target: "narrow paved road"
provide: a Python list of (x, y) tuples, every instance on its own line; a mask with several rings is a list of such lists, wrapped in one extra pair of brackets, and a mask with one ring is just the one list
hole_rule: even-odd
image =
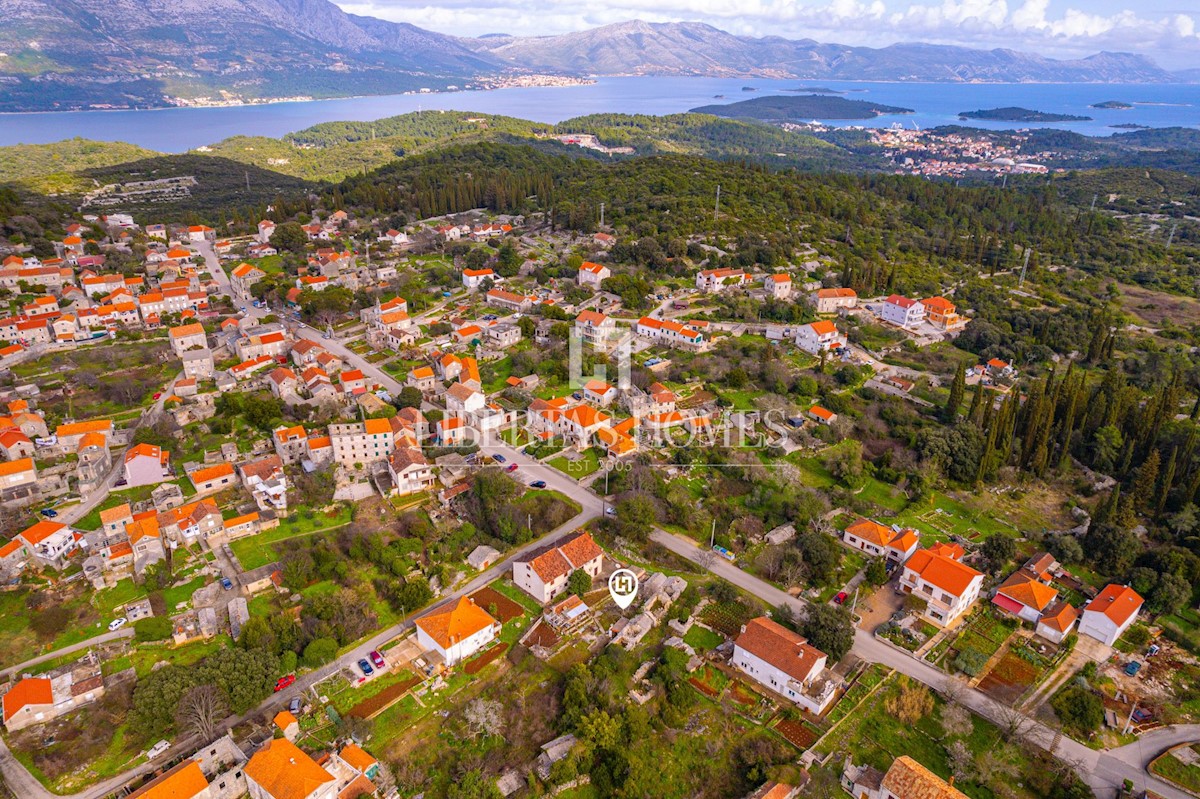
[[(1189, 725), (1145, 736), (1141, 742), (1108, 752), (1097, 752), (1064, 735), (1051, 752), (1073, 766), (1098, 796), (1107, 797), (1127, 779), (1131, 779), (1136, 787), (1154, 790), (1168, 799), (1190, 799), (1187, 793), (1148, 774), (1144, 769), (1151, 759), (1174, 743), (1200, 739), (1200, 725)], [(868, 661), (883, 664), (936, 690), (943, 691), (950, 682), (958, 683), (954, 690), (960, 695), (959, 701), (974, 712), (1004, 727), (1012, 711), (979, 691), (971, 688), (927, 663), (881, 641), (865, 631), (856, 630), (852, 653)], [(656, 529), (651, 534), (651, 540), (696, 563), (710, 562), (709, 571), (775, 607), (785, 605), (798, 613), (805, 613), (806, 603), (720, 558), (712, 559), (691, 540)], [(1055, 731), (1026, 717), (1021, 723), (1019, 735), (1047, 750), (1054, 746)]]
[(132, 638), (135, 632), (129, 628), (123, 628), (116, 631), (104, 633), (81, 642), (55, 650), (0, 670), (0, 679), (6, 679), (11, 675), (17, 674), (33, 666), (102, 644), (125, 638)]

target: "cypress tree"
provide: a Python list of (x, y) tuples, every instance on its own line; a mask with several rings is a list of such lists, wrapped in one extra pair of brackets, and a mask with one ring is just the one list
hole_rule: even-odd
[(983, 411), (983, 396), (984, 390), (982, 380), (976, 384), (974, 393), (968, 415), (968, 419), (978, 427), (981, 422)]
[(1158, 449), (1153, 449), (1150, 454), (1138, 470), (1132, 489), (1129, 496), (1131, 506), (1135, 509), (1145, 507), (1153, 497), (1154, 489), (1158, 479), (1161, 461), (1161, 457)]
[(1161, 479), (1157, 501), (1155, 503), (1155, 515), (1161, 515), (1166, 505), (1175, 475), (1178, 447), (1172, 449), (1172, 451), (1169, 457)]
[(965, 390), (965, 369), (964, 365), (961, 361), (957, 367), (950, 389), (949, 396), (944, 411), (943, 417), (945, 421), (950, 422), (954, 421), (958, 415), (960, 406), (962, 402)]

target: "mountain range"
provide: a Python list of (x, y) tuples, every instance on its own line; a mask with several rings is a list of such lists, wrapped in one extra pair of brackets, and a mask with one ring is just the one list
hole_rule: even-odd
[(1179, 79), (1142, 56), (1124, 53), (1101, 53), (1079, 60), (1058, 60), (1011, 50), (984, 50), (922, 44), (898, 44), (878, 49), (796, 40), (736, 36), (705, 24), (626, 22), (564, 35), (522, 38), (500, 35), (464, 39), (370, 17), (349, 14), (328, 0), (0, 0), (0, 111), (159, 106), (193, 102), (210, 104), (296, 97), (325, 97), (495, 86), (514, 75), (537, 73), (557, 75), (663, 75), (815, 79), (1007, 82), (1164, 82)]

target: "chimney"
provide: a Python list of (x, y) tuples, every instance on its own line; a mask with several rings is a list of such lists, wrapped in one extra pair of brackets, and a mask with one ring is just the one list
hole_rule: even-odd
[(953, 774), (951, 774), (948, 781), (948, 786), (952, 788), (954, 785), (955, 778)]

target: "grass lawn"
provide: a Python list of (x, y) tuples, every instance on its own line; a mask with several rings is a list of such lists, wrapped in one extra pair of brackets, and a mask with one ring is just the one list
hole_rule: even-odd
[(501, 432), (501, 438), (511, 446), (519, 447), (529, 442), (529, 435), (527, 430), (521, 427), (511, 427)]
[[(894, 674), (869, 698), (821, 741), (816, 748), (822, 756), (834, 751), (850, 753), (855, 764), (868, 764), (885, 772), (897, 756), (908, 755), (946, 780), (951, 774), (947, 748), (951, 741), (944, 731), (939, 720), (946, 703), (934, 693), (934, 711), (913, 724), (900, 724), (887, 708), (888, 702), (900, 693), (901, 679)], [(977, 758), (986, 753), (1005, 762), (1021, 776), (1028, 775), (1032, 765), (1018, 747), (1006, 745), (1002, 731), (980, 717), (973, 715), (971, 732), (959, 738)], [(959, 787), (974, 799), (989, 799), (1000, 796), (1035, 796), (1029, 789), (1020, 787), (1023, 781), (996, 770), (990, 782), (978, 783), (959, 780)], [(836, 755), (832, 761), (840, 772), (842, 759)]]
[(973, 513), (965, 504), (940, 493), (935, 493), (927, 500), (918, 504), (910, 504), (892, 522), (917, 529), (922, 532), (922, 543), (925, 547), (935, 542), (948, 540), (951, 534), (979, 544), (996, 534), (1016, 535), (1014, 528), (988, 515)]
[(725, 641), (724, 637), (713, 631), (697, 625), (693, 625), (685, 635), (683, 640), (688, 644), (698, 651), (711, 651)]
[(743, 390), (721, 389), (720, 396), (732, 403), (731, 409), (735, 411), (752, 411), (757, 409), (757, 405), (756, 400), (767, 392), (760, 390)]
[[(1192, 793), (1200, 793), (1200, 766), (1186, 763), (1169, 751), (1152, 762), (1149, 768), (1151, 772), (1180, 786)], [(1196, 745), (1192, 745), (1193, 751), (1200, 752)]]
[(592, 474), (600, 468), (600, 457), (595, 447), (583, 451), (581, 458), (575, 461), (568, 461), (566, 457), (560, 456), (549, 461), (548, 465), (577, 480)]
[[(148, 500), (153, 490), (158, 487), (157, 484), (124, 489), (113, 490), (106, 499), (77, 521), (73, 526), (79, 529), (91, 531), (100, 529), (101, 524), (100, 515), (102, 511), (110, 509), (126, 503), (131, 504)], [(181, 486), (191, 483), (186, 478), (182, 478), (174, 483)]]
[(344, 505), (339, 505), (335, 514), (331, 516), (322, 512), (313, 512), (306, 517), (301, 510), (294, 511), (286, 518), (276, 528), (232, 541), (230, 546), (241, 564), (244, 570), (252, 570), (277, 560), (279, 556), (274, 544), (291, 538), (340, 527), (350, 522), (352, 514), (351, 507)]
[(904, 493), (898, 490), (893, 486), (873, 478), (868, 478), (862, 490), (857, 493), (859, 497), (874, 504), (898, 513), (903, 510), (908, 503), (908, 499)]
[(482, 386), (484, 393), (491, 394), (503, 390), (507, 385), (506, 381), (512, 374), (512, 357), (505, 357), (499, 360), (483, 364), (480, 369), (487, 378)]

